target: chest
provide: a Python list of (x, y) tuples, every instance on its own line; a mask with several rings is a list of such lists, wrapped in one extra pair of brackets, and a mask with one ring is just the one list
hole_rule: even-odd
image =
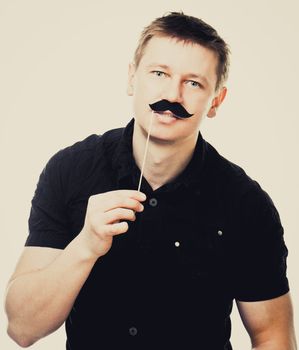
[(154, 192), (147, 197), (144, 212), (136, 214), (136, 222), (129, 222), (129, 230), (124, 234), (114, 237), (112, 247), (109, 252), (98, 260), (80, 293), (77, 304), (81, 311), (90, 310), (90, 304), (94, 310), (106, 310), (102, 302), (104, 299), (107, 303), (107, 315), (112, 311), (125, 318), (122, 322), (127, 322), (128, 317), (141, 322), (154, 319), (158, 322), (156, 315), (160, 315), (161, 325), (176, 319), (183, 319), (192, 315), (201, 319), (205, 323), (214, 323), (216, 318), (225, 319), (230, 314), (232, 299), (230, 265), (230, 259), (233, 227), (229, 218), (225, 213), (225, 206), (219, 201), (215, 202), (197, 193), (180, 197)]

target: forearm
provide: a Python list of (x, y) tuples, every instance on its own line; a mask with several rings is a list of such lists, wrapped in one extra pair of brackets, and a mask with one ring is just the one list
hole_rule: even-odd
[(273, 339), (255, 346), (251, 348), (253, 349), (251, 350), (297, 350), (297, 348), (296, 341), (294, 336), (291, 337), (287, 339), (276, 339), (278, 340)]
[(292, 345), (285, 347), (279, 344), (270, 342), (272, 343), (263, 344), (259, 346), (252, 348), (252, 350), (283, 350), (297, 350), (297, 347), (296, 347)]
[(86, 280), (93, 266), (96, 261), (96, 257), (90, 257), (82, 248), (81, 239), (80, 235), (74, 239), (56, 259), (44, 269), (28, 273), (18, 276), (10, 282), (7, 290), (6, 303), (6, 310), (9, 322), (8, 328), (8, 332), (11, 337), (22, 346), (28, 346), (48, 334), (60, 327), (67, 317), (78, 294), (82, 286)]

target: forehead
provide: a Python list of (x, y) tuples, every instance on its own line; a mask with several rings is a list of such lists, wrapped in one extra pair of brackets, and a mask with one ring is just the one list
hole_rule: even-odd
[(150, 39), (145, 48), (139, 64), (144, 67), (155, 64), (160, 65), (166, 65), (178, 73), (191, 73), (204, 75), (208, 78), (216, 81), (217, 77), (216, 72), (218, 61), (216, 54), (211, 50), (199, 44), (191, 42), (185, 42), (175, 38), (155, 36)]

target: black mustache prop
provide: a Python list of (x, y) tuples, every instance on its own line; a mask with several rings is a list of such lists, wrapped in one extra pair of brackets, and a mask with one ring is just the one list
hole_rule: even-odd
[(182, 118), (188, 118), (192, 116), (193, 114), (188, 113), (184, 107), (180, 104), (178, 102), (174, 102), (172, 103), (165, 99), (161, 100), (152, 104), (149, 104), (150, 108), (156, 112), (166, 111), (167, 110), (171, 111), (174, 115), (175, 117)]

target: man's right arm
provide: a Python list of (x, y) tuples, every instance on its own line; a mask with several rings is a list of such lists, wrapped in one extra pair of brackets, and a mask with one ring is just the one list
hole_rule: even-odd
[(88, 276), (96, 260), (83, 252), (80, 246), (80, 235), (63, 250), (50, 248), (34, 247), (26, 247), (19, 261), (15, 272), (8, 284), (6, 300), (6, 310), (8, 317), (8, 335), (22, 347), (27, 347), (31, 345), (39, 339), (51, 333), (60, 327), (67, 317), (71, 309), (75, 299)]
[(144, 210), (140, 201), (145, 200), (145, 196), (140, 192), (128, 190), (119, 190), (93, 196), (89, 199), (83, 230), (64, 250), (38, 247), (26, 247), (8, 284), (5, 305), (8, 318), (8, 333), (21, 347), (28, 347), (41, 338), (51, 333), (60, 327), (66, 319), (79, 292), (98, 258), (106, 254), (111, 247), (113, 236), (128, 231), (128, 223), (120, 220), (135, 220), (135, 212)]

